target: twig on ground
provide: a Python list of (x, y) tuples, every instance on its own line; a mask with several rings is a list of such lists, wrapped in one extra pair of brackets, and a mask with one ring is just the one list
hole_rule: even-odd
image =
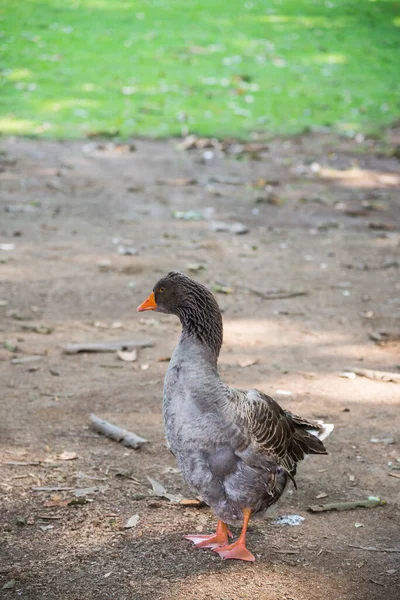
[(64, 349), (65, 353), (70, 354), (76, 354), (82, 352), (114, 352), (122, 350), (131, 351), (136, 348), (145, 348), (154, 346), (152, 341), (141, 342), (129, 341), (121, 341), (119, 342), (106, 342), (92, 343), (72, 344), (68, 344)]
[(63, 491), (72, 491), (76, 489), (72, 487), (34, 487), (33, 486), (32, 491), (39, 492), (44, 492)]
[(357, 375), (365, 377), (369, 379), (378, 381), (389, 382), (400, 383), (400, 373), (387, 372), (383, 371), (374, 370), (359, 368), (350, 368), (345, 371), (353, 372)]
[(11, 359), (11, 364), (15, 365), (24, 364), (43, 360), (44, 357), (40, 355), (33, 355), (29, 356), (18, 357)]
[(379, 548), (372, 546), (362, 546), (350, 544), (348, 544), (349, 547), (366, 551), (380, 552), (395, 553), (400, 553), (400, 548)]
[(265, 300), (276, 300), (287, 299), (301, 296), (305, 296), (309, 295), (309, 292), (301, 290), (297, 291), (279, 291), (263, 292), (257, 289), (245, 287), (241, 289), (243, 289)]
[(90, 414), (90, 419), (94, 430), (118, 442), (122, 442), (123, 445), (137, 449), (141, 447), (141, 446), (149, 441), (132, 432), (127, 431), (100, 418), (93, 414)]
[(342, 502), (332, 503), (317, 505), (313, 505), (308, 507), (308, 511), (313, 512), (321, 512), (337, 510), (338, 511), (343, 511), (352, 510), (360, 507), (367, 508), (372, 508), (385, 505), (387, 501), (376, 498), (377, 499), (357, 500), (359, 501)]
[(16, 466), (39, 466), (43, 463), (41, 461), (29, 462), (13, 461), (9, 461), (4, 463), (5, 465)]

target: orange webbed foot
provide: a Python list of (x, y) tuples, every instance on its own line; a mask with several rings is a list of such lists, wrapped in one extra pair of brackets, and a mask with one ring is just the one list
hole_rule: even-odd
[(255, 558), (253, 554), (247, 549), (244, 543), (238, 542), (234, 542), (234, 543), (226, 546), (222, 546), (214, 548), (214, 551), (218, 553), (223, 559), (234, 559), (246, 561), (250, 562), (254, 562)]
[(221, 521), (218, 524), (216, 533), (211, 535), (185, 535), (184, 538), (189, 540), (193, 542), (196, 547), (201, 548), (215, 548), (226, 545), (228, 542), (228, 536), (233, 537), (226, 524)]

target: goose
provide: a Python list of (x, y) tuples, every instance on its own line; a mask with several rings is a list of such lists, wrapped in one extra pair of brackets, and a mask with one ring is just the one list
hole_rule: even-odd
[[(284, 409), (269, 396), (255, 389), (245, 390), (233, 388), (223, 382), (218, 372), (217, 362), (223, 339), (223, 325), (221, 312), (214, 296), (204, 285), (179, 272), (170, 272), (156, 283), (151, 294), (138, 308), (138, 312), (154, 310), (158, 312), (176, 315), (180, 319), (182, 330), (179, 342), (174, 351), (165, 377), (163, 397), (163, 416), (167, 445), (175, 456), (183, 477), (191, 490), (213, 510), (218, 520), (216, 534), (183, 536), (199, 548), (211, 548), (224, 559), (234, 559), (253, 562), (256, 557), (246, 548), (246, 534), (250, 517), (264, 512), (277, 502), (290, 482), (296, 485), (295, 478), (298, 462), (310, 454), (328, 454), (322, 441), (333, 431), (333, 425), (300, 417)], [(242, 522), (241, 533), (235, 541), (230, 542), (231, 534), (227, 524)]]

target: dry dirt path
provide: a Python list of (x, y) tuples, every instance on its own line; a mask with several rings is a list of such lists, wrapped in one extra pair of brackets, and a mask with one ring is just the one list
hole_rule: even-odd
[[(137, 141), (134, 149), (84, 142), (64, 143), (5, 139), (0, 162), (0, 341), (0, 372), (2, 395), (0, 410), (1, 508), (0, 584), (16, 583), (2, 595), (33, 600), (242, 600), (396, 600), (400, 595), (399, 492), (400, 488), (399, 383), (338, 376), (354, 368), (380, 369), (400, 374), (399, 331), (400, 294), (399, 219), (400, 162), (390, 152), (400, 141), (399, 131), (389, 132), (389, 143), (344, 141), (324, 134), (270, 142), (265, 150), (238, 147), (180, 150), (176, 141)], [(219, 286), (217, 296), (224, 313), (225, 341), (219, 368), (224, 379), (235, 386), (261, 388), (294, 413), (335, 423), (336, 429), (327, 444), (330, 455), (307, 460), (298, 477), (298, 491), (286, 497), (276, 509), (278, 515), (297, 514), (306, 518), (298, 527), (272, 525), (271, 519), (252, 523), (248, 545), (257, 557), (255, 565), (224, 561), (210, 551), (195, 551), (182, 534), (213, 529), (215, 520), (208, 509), (184, 507), (148, 496), (148, 475), (163, 484), (170, 493), (188, 494), (164, 443), (161, 414), (162, 379), (179, 333), (179, 323), (171, 316), (136, 313), (136, 306), (148, 295), (158, 277), (171, 269), (189, 272), (206, 284)], [(67, 343), (120, 340), (154, 341), (154, 347), (139, 350), (137, 362), (123, 363), (113, 354), (63, 354)], [(91, 412), (144, 436), (150, 443), (137, 452), (94, 434), (88, 427)], [(309, 504), (366, 498), (372, 495), (386, 499), (386, 506), (349, 512), (308, 513)], [(243, 224), (249, 232), (215, 231), (214, 221)], [(69, 505), (76, 488), (96, 488), (85, 493), (86, 504)], [(262, 298), (277, 291), (305, 293), (285, 299)], [(73, 491), (36, 492), (33, 487), (67, 487)], [(191, 211), (192, 221), (173, 218), (173, 211)], [(123, 528), (128, 518), (138, 513), (140, 522), (132, 529)], [(13, 365), (12, 359), (39, 356), (37, 361)], [(123, 248), (136, 248), (137, 256), (118, 254)], [(64, 452), (75, 453), (78, 458), (66, 461)], [(369, 546), (398, 552), (365, 550)], [(38, 463), (22, 466), (11, 462)]]

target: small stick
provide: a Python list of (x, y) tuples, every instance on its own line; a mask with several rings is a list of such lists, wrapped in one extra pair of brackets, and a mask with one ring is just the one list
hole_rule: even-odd
[(359, 368), (350, 368), (345, 370), (354, 372), (357, 375), (365, 377), (369, 379), (378, 381), (389, 382), (400, 383), (400, 373), (389, 372), (374, 370)]
[(321, 512), (337, 510), (340, 511), (352, 510), (359, 507), (368, 508), (372, 508), (386, 504), (386, 500), (376, 499), (372, 500), (366, 499), (368, 500), (363, 500), (347, 502), (330, 503), (326, 504), (317, 505), (313, 505), (307, 508), (311, 512)]
[(77, 488), (67, 487), (34, 487), (33, 486), (32, 491), (39, 492), (43, 492), (62, 491), (72, 491), (76, 489)]
[(76, 354), (80, 352), (113, 352), (124, 349), (130, 351), (136, 348), (144, 348), (151, 347), (154, 345), (152, 341), (143, 342), (127, 341), (122, 341), (118, 342), (106, 342), (94, 343), (72, 344), (68, 344), (64, 349), (65, 354)]
[(118, 442), (122, 442), (126, 446), (136, 449), (140, 448), (144, 444), (148, 442), (147, 440), (132, 432), (127, 431), (100, 418), (93, 414), (91, 414), (90, 419), (92, 423), (92, 428), (99, 433), (101, 433), (110, 438)]
[(385, 586), (384, 584), (373, 579), (369, 579), (370, 582), (382, 587), (386, 587)]
[(15, 365), (22, 364), (26, 364), (32, 362), (39, 361), (43, 360), (44, 357), (40, 355), (30, 355), (32, 356), (27, 356), (19, 357), (11, 359), (11, 364)]
[(244, 287), (243, 289), (265, 300), (287, 299), (302, 296), (306, 296), (310, 293), (306, 291), (286, 291), (266, 292), (262, 292), (256, 289)]
[(381, 552), (394, 553), (400, 553), (400, 548), (379, 548), (372, 546), (366, 546), (368, 547), (349, 544), (347, 545), (352, 548), (359, 549), (367, 551)]
[(9, 461), (4, 463), (5, 465), (16, 466), (39, 466), (42, 464), (41, 461), (33, 462), (27, 462), (13, 461)]
[(400, 479), (400, 474), (392, 473), (388, 473), (388, 476), (395, 478)]
[[(42, 397), (43, 396), (49, 397), (66, 398), (74, 397), (75, 393), (71, 393), (61, 394), (56, 392), (50, 393), (45, 392), (41, 392)], [(64, 434), (59, 434), (62, 435)]]

